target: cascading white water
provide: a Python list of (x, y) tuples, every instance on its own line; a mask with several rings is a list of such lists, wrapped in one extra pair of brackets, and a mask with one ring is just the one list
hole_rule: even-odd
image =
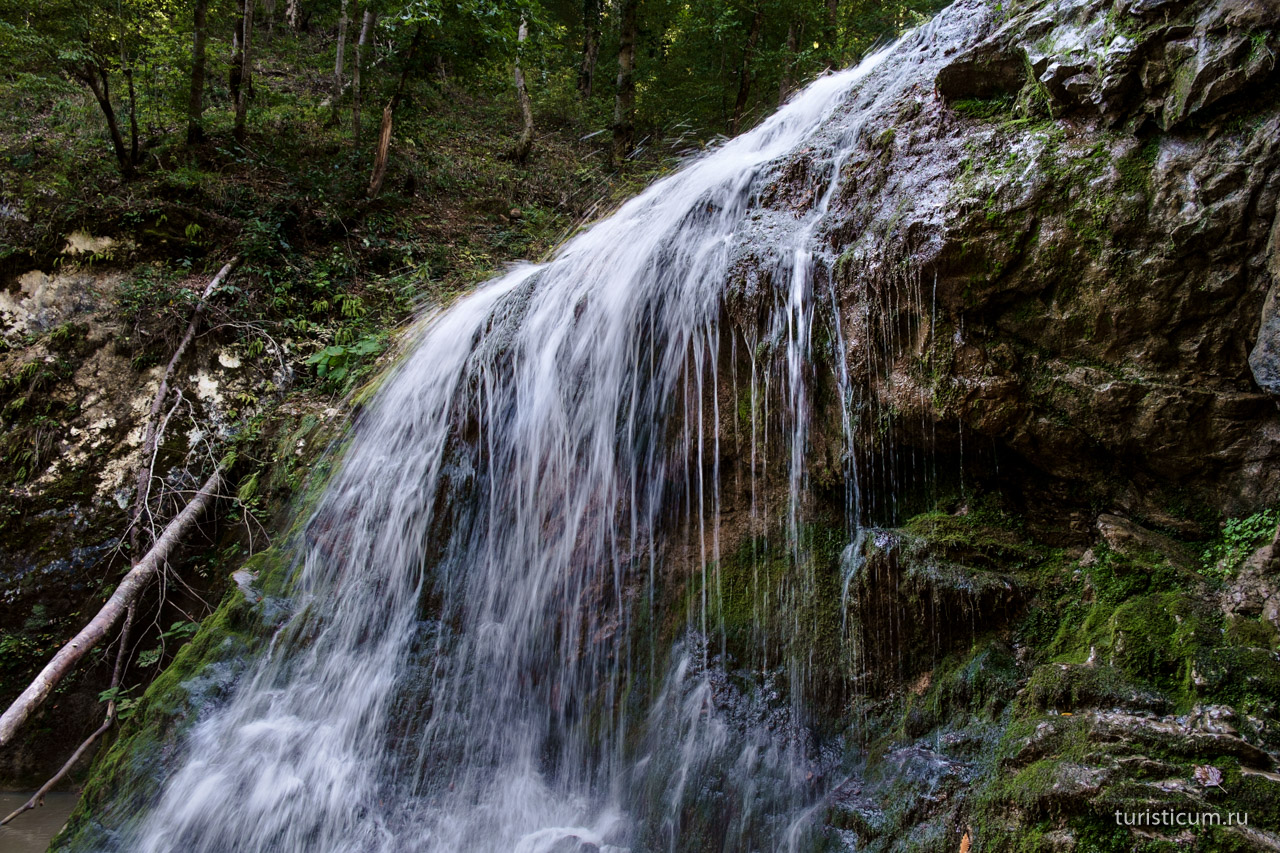
[[(770, 372), (751, 355), (751, 454), (770, 418), (756, 418), (757, 403), (785, 408), (790, 498), (785, 510), (753, 499), (752, 516), (782, 513), (789, 548), (802, 550), (814, 313), (836, 297), (813, 292), (817, 236), (866, 112), (849, 101), (884, 53), (850, 70), (820, 78), (761, 126), (683, 167), (565, 245), (547, 265), (518, 267), (424, 321), (412, 352), (388, 379), (354, 431), (350, 448), (297, 548), (301, 564), (292, 617), (223, 704), (194, 727), (159, 801), (131, 831), (124, 848), (148, 851), (523, 851), (690, 849), (688, 798), (716, 788), (722, 849), (779, 849), (799, 845), (814, 796), (797, 711), (743, 709), (759, 723), (746, 734), (728, 723), (717, 701), (723, 681), (707, 616), (719, 562), (721, 321), (725, 284), (744, 244), (767, 235), (783, 287), (764, 332), (780, 352), (782, 369)], [(674, 651), (639, 646), (632, 614), (651, 607), (665, 529), (687, 529), (696, 570), (686, 632)], [(813, 202), (800, 212), (760, 216), (752, 202), (778, 166), (806, 145), (816, 183)], [(848, 374), (838, 369), (844, 429), (853, 429)], [(881, 103), (902, 91), (890, 81), (864, 97)], [(848, 469), (851, 525), (858, 519), (856, 475)]]

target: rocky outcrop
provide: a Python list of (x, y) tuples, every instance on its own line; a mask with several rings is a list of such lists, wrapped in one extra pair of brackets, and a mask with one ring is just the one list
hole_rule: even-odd
[(1269, 258), (1268, 268), (1273, 280), (1264, 303), (1259, 323), (1259, 330), (1256, 343), (1250, 354), (1249, 362), (1255, 382), (1265, 391), (1274, 396), (1280, 396), (1280, 218), (1276, 219), (1267, 251)]
[[(1273, 331), (1264, 309), (1276, 266), (1275, 227), (1280, 181), (1277, 7), (1261, 2), (1104, 3), (1066, 0), (1020, 3), (989, 14), (969, 45), (931, 65), (933, 88), (918, 86), (865, 124), (863, 148), (847, 161), (845, 184), (828, 229), (845, 306), (849, 356), (877, 405), (899, 416), (895, 439), (942, 455), (964, 452), (1001, 459), (1002, 479), (1017, 478), (1021, 490), (1057, 505), (1050, 528), (1075, 504), (1100, 504), (1168, 529), (1205, 533), (1201, 509), (1238, 513), (1280, 497), (1280, 423), (1267, 375)], [(1075, 542), (1091, 537), (1092, 513), (1074, 519)], [(868, 356), (865, 340), (884, 342)]]
[[(828, 821), (865, 850), (1131, 850), (1156, 840), (1203, 850), (1266, 850), (1280, 845), (1280, 817), (1271, 804), (1280, 788), (1280, 670), (1274, 518), (1262, 511), (1280, 502), (1280, 326), (1276, 309), (1280, 266), (1280, 6), (1260, 0), (1043, 0), (988, 7), (963, 1), (947, 13), (980, 22), (958, 49), (933, 54), (923, 45), (892, 71), (929, 79), (884, 105), (866, 122), (827, 227), (850, 372), (875, 426), (860, 432), (867, 489), (912, 504), (901, 484), (918, 483), (917, 504), (934, 510), (906, 521), (887, 512), (869, 520), (889, 526), (853, 565), (848, 601), (860, 657), (861, 770), (831, 796)], [(1117, 826), (1114, 812), (1250, 812), (1251, 825), (1184, 830)]]
[[(61, 262), (52, 271), (31, 270), (16, 277), (0, 296), (0, 483), (4, 492), (4, 512), (0, 514), (0, 704), (7, 707), (50, 656), (97, 610), (129, 566), (128, 519), (138, 466), (142, 461), (144, 424), (168, 356), (170, 325), (184, 323), (193, 280), (158, 280), (145, 264), (127, 273), (109, 262), (113, 241), (79, 232), (69, 235)], [(327, 403), (276, 407), (290, 378), (284, 361), (267, 352), (249, 353), (243, 345), (216, 333), (203, 335), (170, 380), (182, 396), (165, 401), (166, 423), (154, 468), (165, 489), (177, 492), (197, 486), (200, 466), (238, 437), (243, 451), (260, 438), (282, 445), (273, 449), (276, 483), (262, 482), (262, 493), (285, 494), (289, 470), (324, 446), (305, 444), (324, 420), (339, 420)], [(39, 713), (0, 758), (0, 786), (35, 788), (52, 776), (79, 742), (102, 722), (99, 694), (109, 686), (112, 660), (102, 654), (87, 661), (61, 686), (54, 702)], [(224, 578), (206, 568), (174, 587), (154, 626), (135, 638), (145, 656), (135, 670), (150, 675), (172, 656), (174, 641), (156, 635), (206, 609), (203, 599), (222, 597)], [(234, 530), (223, 537), (214, 518), (196, 539), (206, 565), (217, 564), (219, 551), (236, 560), (240, 547)], [(241, 433), (256, 414), (263, 429)], [(151, 608), (160, 596), (154, 588), (143, 599)], [(161, 512), (177, 511), (172, 500)]]

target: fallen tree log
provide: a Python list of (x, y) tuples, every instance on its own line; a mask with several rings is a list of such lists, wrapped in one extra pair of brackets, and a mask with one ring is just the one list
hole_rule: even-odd
[[(27, 801), (0, 821), (0, 826), (6, 825), (25, 812), (44, 805), (44, 798), (74, 767), (101, 735), (107, 732), (117, 717), (117, 702), (114, 695), (109, 701), (104, 721), (76, 750), (55, 775), (51, 778)], [(124, 624), (118, 639), (118, 647), (111, 685), (111, 692), (117, 691), (119, 687), (125, 660), (128, 654), (128, 642), (135, 609), (131, 605), (128, 609)]]
[(183, 510), (170, 521), (145, 556), (136, 562), (101, 609), (79, 633), (56, 653), (52, 659), (0, 718), (0, 748), (10, 743), (19, 729), (47, 698), (54, 688), (74, 667), (112, 628), (153, 578), (160, 572), (170, 554), (188, 533), (215, 498), (222, 481), (223, 470), (220, 466), (207, 480)]

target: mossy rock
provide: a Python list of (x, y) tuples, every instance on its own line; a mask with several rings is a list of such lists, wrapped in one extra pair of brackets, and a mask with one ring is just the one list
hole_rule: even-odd
[(1235, 646), (1276, 650), (1280, 645), (1280, 633), (1273, 624), (1266, 620), (1233, 615), (1227, 618), (1224, 627), (1224, 637), (1228, 644)]
[(1007, 571), (1033, 565), (1043, 559), (1043, 554), (1013, 530), (986, 523), (974, 517), (935, 511), (914, 516), (902, 526), (906, 541), (916, 553), (933, 555), (946, 560), (984, 568), (995, 568)]
[(1167, 713), (1172, 707), (1170, 700), (1161, 693), (1135, 685), (1114, 667), (1079, 664), (1052, 663), (1037, 667), (1019, 697), (1019, 706), (1024, 712), (1067, 711), (1092, 707), (1107, 708), (1114, 707), (1158, 713)]
[(900, 728), (905, 737), (918, 737), (940, 726), (959, 728), (970, 722), (992, 721), (998, 719), (1015, 694), (1021, 677), (1021, 671), (1011, 649), (997, 638), (977, 643), (970, 654), (948, 658), (919, 680), (916, 689), (923, 688), (923, 693), (911, 692), (905, 699)]
[[(715, 645), (717, 632), (729, 657), (738, 665), (758, 670), (789, 662), (801, 662), (808, 672), (809, 699), (833, 710), (843, 703), (848, 666), (842, 621), (842, 579), (840, 554), (848, 539), (842, 528), (813, 523), (801, 531), (799, 547), (791, 548), (784, 539), (749, 538), (723, 556), (719, 563), (708, 567), (706, 599)], [(703, 595), (700, 577), (686, 585), (680, 606), (669, 608), (669, 623), (663, 632), (672, 642), (684, 623), (674, 623), (702, 605), (694, 602)]]
[[(267, 597), (251, 604), (240, 587), (233, 585), (216, 611), (204, 620), (192, 640), (181, 648), (170, 665), (151, 683), (131, 716), (121, 724), (116, 737), (99, 750), (80, 801), (65, 826), (51, 845), (51, 849), (96, 849), (110, 846), (110, 840), (144, 813), (157, 794), (184, 733), (197, 721), (204, 710), (224, 700), (270, 632), (266, 630), (278, 620), (278, 600)], [(256, 576), (261, 589), (281, 590), (286, 582), (291, 565), (281, 552), (274, 549), (255, 555), (244, 567)]]
[(1280, 655), (1268, 649), (1241, 647), (1221, 647), (1203, 651), (1195, 657), (1193, 676), (1198, 692), (1205, 697), (1274, 716), (1280, 699)]
[(1117, 606), (1098, 601), (1090, 610), (1081, 625), (1063, 623), (1050, 651), (1058, 662), (1081, 664), (1092, 661), (1115, 668), (1127, 679), (1138, 685), (1167, 693), (1178, 704), (1184, 704), (1196, 694), (1192, 672), (1197, 654), (1215, 645), (1220, 638), (1218, 616), (1201, 601), (1182, 592), (1165, 592), (1132, 598)]

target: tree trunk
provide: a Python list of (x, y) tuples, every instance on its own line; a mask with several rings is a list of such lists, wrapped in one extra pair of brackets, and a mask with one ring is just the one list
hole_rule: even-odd
[(90, 66), (76, 69), (73, 73), (80, 81), (89, 88), (102, 110), (106, 120), (115, 155), (123, 177), (127, 181), (134, 177), (134, 165), (126, 148), (116, 115), (111, 103), (107, 71), (100, 66)]
[(121, 68), (126, 81), (129, 100), (128, 114), (130, 129), (130, 145), (129, 154), (131, 163), (135, 166), (139, 164), (139, 140), (136, 103), (136, 94), (132, 63), (128, 61), (128, 57), (122, 47), (121, 58)]
[(300, 21), (300, 0), (287, 0), (285, 8), (285, 19), (290, 29), (296, 32), (298, 30)]
[(751, 65), (763, 22), (764, 10), (762, 5), (756, 9), (744, 48), (742, 62), (739, 73), (739, 86), (729, 130), (731, 137), (738, 133), (749, 97), (751, 81)]
[(826, 0), (826, 19), (824, 31), (823, 45), (826, 56), (826, 63), (829, 68), (833, 69), (842, 65), (838, 40), (839, 0)]
[(253, 17), (256, 0), (244, 0), (241, 33), (242, 56), (240, 90), (236, 101), (235, 120), (233, 135), (237, 143), (244, 144), (246, 131), (247, 108), (252, 86), (252, 65), (251, 61), (252, 45)]
[(583, 100), (591, 98), (599, 48), (599, 32), (601, 13), (601, 0), (583, 0), (583, 18), (584, 30), (582, 62), (579, 70), (578, 88)]
[(203, 141), (204, 135), (202, 123), (203, 103), (203, 94), (206, 70), (207, 16), (208, 0), (196, 0), (194, 8), (194, 35), (192, 53), (192, 64), (191, 87), (188, 103), (188, 115), (187, 144), (193, 145)]
[(789, 23), (786, 44), (786, 50), (779, 85), (779, 106), (785, 103), (795, 87), (795, 70), (799, 36), (799, 25), (793, 20)]
[(523, 129), (513, 151), (513, 158), (521, 164), (526, 161), (532, 148), (534, 135), (534, 118), (530, 100), (521, 64), (521, 53), (528, 34), (527, 21), (522, 17), (518, 31), (516, 60), (514, 68), (514, 80), (519, 104), (523, 119)]
[(133, 566), (101, 609), (79, 633), (56, 653), (52, 659), (0, 718), (0, 747), (8, 745), (25, 722), (41, 705), (57, 685), (74, 667), (107, 633), (128, 609), (148, 583), (158, 574), (174, 549), (213, 501), (222, 481), (222, 472), (221, 467), (213, 473), (183, 510), (168, 524), (146, 555)]
[(241, 77), (243, 69), (243, 37), (244, 5), (247, 0), (237, 0), (237, 14), (233, 28), (232, 55), (229, 63), (228, 80), (229, 88), (233, 105), (238, 103), (241, 84)]
[(329, 125), (335, 127), (340, 123), (339, 108), (342, 95), (343, 84), (342, 79), (343, 74), (348, 23), (348, 0), (341, 0), (341, 9), (338, 27), (333, 84), (331, 99), (331, 114)]
[(366, 8), (363, 15), (361, 30), (356, 47), (356, 53), (352, 79), (353, 104), (352, 109), (352, 146), (358, 146), (361, 133), (361, 114), (362, 104), (361, 83), (362, 67), (367, 56), (377, 15), (372, 9)]
[(613, 157), (615, 161), (620, 161), (630, 154), (634, 143), (635, 119), (635, 88), (634, 75), (636, 42), (638, 35), (638, 0), (621, 0), (619, 64), (613, 122)]
[[(423, 27), (420, 23), (416, 29), (404, 62), (395, 92), (383, 111), (378, 142), (375, 149), (375, 159), (370, 184), (367, 190), (367, 198), (374, 199), (379, 195), (384, 182), (389, 162), (389, 152), (392, 130), (393, 113), (402, 101), (423, 35)], [(413, 187), (413, 174), (408, 175), (409, 186)]]
[(370, 199), (376, 198), (381, 191), (389, 161), (389, 150), (392, 128), (392, 105), (388, 104), (384, 109), (380, 128), (379, 139), (376, 150), (374, 167), (369, 188), (366, 193)]

